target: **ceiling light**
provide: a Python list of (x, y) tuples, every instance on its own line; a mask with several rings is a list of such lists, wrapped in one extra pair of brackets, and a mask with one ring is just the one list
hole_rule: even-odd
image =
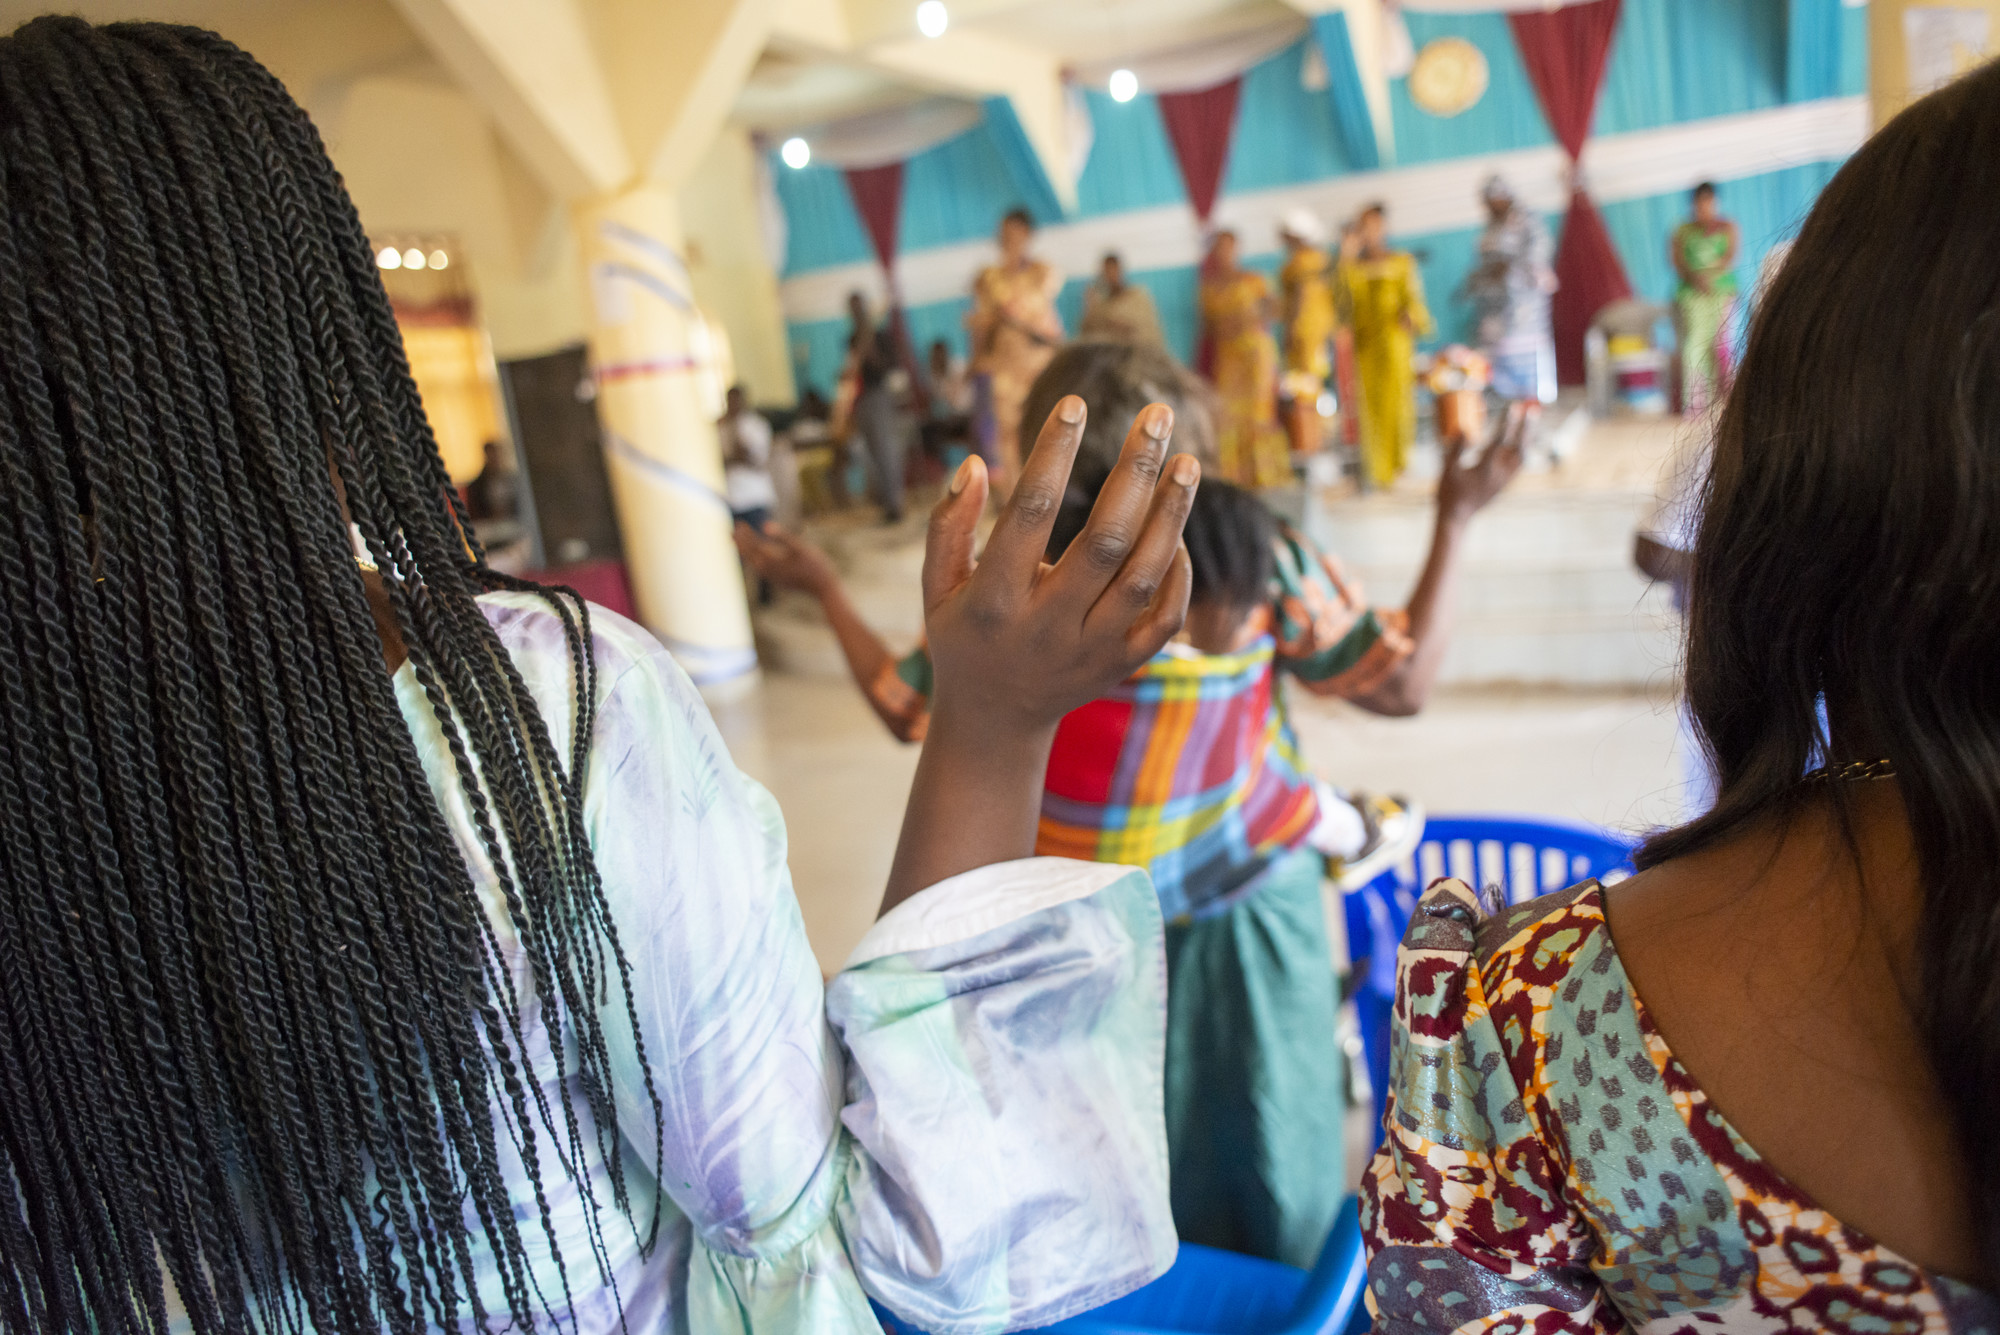
[(1117, 102), (1124, 103), (1131, 101), (1138, 93), (1138, 78), (1130, 69), (1121, 68), (1112, 72), (1108, 81), (1108, 90), (1111, 97)]
[(402, 265), (401, 253), (395, 247), (384, 247), (376, 257), (379, 268), (386, 270), (392, 270), (399, 269)]
[(949, 17), (945, 4), (940, 0), (924, 0), (916, 8), (916, 20), (919, 31), (927, 38), (937, 38), (945, 32), (949, 23)]
[(430, 251), (428, 258), (429, 267), (434, 270), (442, 270), (448, 267), (449, 257), (443, 249)]
[(781, 157), (787, 166), (796, 169), (802, 168), (810, 162), (811, 154), (809, 144), (802, 138), (794, 137), (785, 141), (781, 148)]
[(413, 247), (403, 252), (402, 263), (404, 268), (414, 270), (423, 270), (428, 266), (424, 253), (419, 249)]

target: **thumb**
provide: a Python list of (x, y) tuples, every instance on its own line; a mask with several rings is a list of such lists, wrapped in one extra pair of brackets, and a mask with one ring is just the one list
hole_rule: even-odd
[(984, 461), (977, 455), (969, 455), (954, 476), (949, 488), (932, 510), (928, 526), (922, 581), (924, 607), (928, 614), (972, 575), (977, 522), (985, 507), (989, 481)]

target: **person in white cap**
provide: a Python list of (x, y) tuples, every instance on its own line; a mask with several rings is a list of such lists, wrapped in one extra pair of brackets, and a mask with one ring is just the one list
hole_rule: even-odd
[(1490, 220), (1480, 239), (1477, 265), (1459, 292), (1476, 307), (1478, 340), (1492, 367), (1492, 389), (1503, 398), (1553, 402), (1556, 392), (1556, 366), (1551, 320), (1551, 295), (1558, 285), (1551, 263), (1553, 248), (1546, 226), (1533, 211), (1519, 204), (1507, 180), (1496, 175), (1485, 180), (1481, 194)]
[(1291, 450), (1295, 456), (1315, 453), (1321, 447), (1321, 419), (1317, 407), (1333, 369), (1333, 339), (1339, 324), (1330, 277), (1331, 261), (1324, 248), (1328, 233), (1325, 223), (1309, 210), (1295, 206), (1280, 217), (1279, 233), (1287, 258), (1278, 276), (1283, 298), (1282, 316), (1284, 361), (1280, 392)]

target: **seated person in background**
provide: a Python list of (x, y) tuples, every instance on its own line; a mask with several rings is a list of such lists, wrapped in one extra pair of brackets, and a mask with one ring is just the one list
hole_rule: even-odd
[[(1414, 713), (1429, 692), (1453, 615), (1457, 555), (1466, 523), (1518, 469), (1522, 412), (1472, 466), (1453, 449), (1440, 484), (1438, 535), (1408, 610), (1374, 610), (1336, 565), (1242, 491), (1205, 480), (1187, 529), (1194, 583), (1186, 634), (1115, 691), (1065, 717), (1051, 752), (1037, 850), (1050, 854), (1148, 866), (1169, 922), (1168, 1126), (1176, 1223), (1183, 1239), (1311, 1266), (1353, 1178), (1343, 1164), (1341, 1060), (1335, 1034), (1338, 999), (1319, 889), (1329, 856), (1364, 878), (1407, 849), (1420, 823), (1388, 799), (1345, 799), (1304, 771), (1276, 682), (1279, 667), (1316, 693), (1338, 695), (1379, 713)], [(1061, 352), (1031, 390), (1025, 411), (1038, 414), (1073, 392), (1091, 406), (1091, 419), (1047, 555), (1055, 560), (1069, 545), (1119, 456), (1114, 420), (1128, 405), (1162, 401), (1178, 408), (1179, 446), (1199, 456), (1213, 449), (1212, 431), (1192, 378), (1159, 350), (1081, 343)], [(790, 533), (738, 531), (739, 546), (759, 574), (819, 596), (857, 678), (884, 721), (905, 740), (921, 739), (928, 720), (931, 666), (922, 648), (899, 662), (857, 616), (826, 557)]]
[(1424, 898), (1403, 949), (1389, 1137), (1363, 1184), (1375, 1332), (1909, 1331), (1959, 1335), (2000, 1330), (2000, 645), (2000, 65), (1987, 65), (1915, 103), (1856, 150), (1819, 198), (1754, 324), (1742, 370), (1720, 416), (1688, 580), (1687, 698), (1718, 767), (1714, 808), (1640, 848), (1638, 874), (1608, 889), (1591, 882), (1494, 914), (1459, 882), (1442, 881)]
[(922, 426), (922, 443), (926, 454), (942, 463), (946, 447), (956, 444), (971, 450), (973, 433), (974, 386), (962, 360), (953, 356), (945, 339), (935, 339), (930, 346), (927, 359), (928, 417)]
[(1157, 310), (1151, 294), (1144, 286), (1127, 282), (1120, 256), (1114, 251), (1103, 256), (1099, 278), (1086, 290), (1084, 309), (1078, 332), (1078, 341), (1100, 341), (1165, 347)]
[[(725, 414), (717, 421), (725, 473), (725, 493), (734, 521), (760, 529), (771, 520), (779, 499), (771, 471), (773, 439), (769, 422), (751, 406), (744, 386), (736, 383), (727, 390)], [(759, 603), (769, 604), (772, 594), (768, 582), (760, 579), (756, 590)]]

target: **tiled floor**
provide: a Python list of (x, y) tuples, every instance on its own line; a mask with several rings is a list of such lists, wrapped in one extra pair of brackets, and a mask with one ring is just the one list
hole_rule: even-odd
[[(1510, 690), (1444, 692), (1416, 719), (1387, 719), (1294, 692), (1295, 718), (1308, 759), (1335, 783), (1407, 793), (1435, 812), (1505, 811), (1543, 813), (1637, 829), (1674, 819), (1680, 810), (1673, 701), (1636, 694)], [(823, 969), (835, 971), (872, 920), (890, 862), (917, 753), (890, 738), (848, 682), (826, 677), (771, 674), (754, 695), (717, 713), (740, 766), (773, 790), (785, 813), (791, 837), (791, 865), (806, 924)]]

